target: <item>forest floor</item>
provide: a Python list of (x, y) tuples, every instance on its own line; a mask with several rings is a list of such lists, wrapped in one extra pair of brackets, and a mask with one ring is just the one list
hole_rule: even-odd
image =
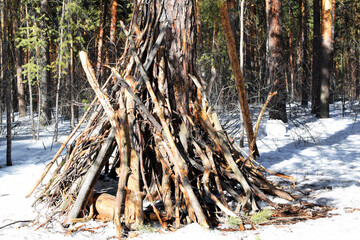
[[(145, 228), (137, 233), (133, 239), (163, 240), (167, 239), (228, 240), (244, 239), (249, 240), (285, 240), (315, 239), (319, 240), (358, 239), (360, 234), (360, 120), (356, 120), (356, 115), (348, 109), (343, 117), (340, 103), (331, 106), (331, 118), (319, 120), (308, 114), (309, 110), (293, 106), (291, 116), (287, 124), (277, 121), (264, 120), (261, 126), (257, 143), (262, 156), (257, 160), (267, 168), (290, 175), (296, 178), (295, 194), (303, 196), (300, 200), (320, 205), (326, 205), (332, 208), (327, 217), (314, 220), (298, 221), (294, 224), (256, 226), (256, 230), (238, 231), (224, 231), (220, 229), (205, 231), (197, 224), (191, 224), (180, 229), (175, 232), (164, 232), (151, 227)], [(93, 220), (87, 223), (76, 223), (77, 231), (67, 233), (56, 221), (46, 228), (40, 228), (29, 222), (37, 216), (37, 212), (31, 206), (34, 201), (35, 197), (25, 198), (40, 175), (59, 147), (59, 143), (52, 144), (53, 126), (41, 129), (39, 141), (32, 140), (29, 118), (16, 118), (13, 127), (14, 135), (12, 151), (13, 167), (5, 167), (6, 140), (3, 129), (0, 129), (0, 239), (112, 239), (116, 234), (112, 223), (97, 222)], [(69, 122), (63, 122), (60, 126), (61, 137), (59, 142), (65, 139), (69, 131)], [(286, 203), (286, 201), (273, 199), (277, 203)], [(277, 181), (284, 181), (277, 178), (270, 180)]]

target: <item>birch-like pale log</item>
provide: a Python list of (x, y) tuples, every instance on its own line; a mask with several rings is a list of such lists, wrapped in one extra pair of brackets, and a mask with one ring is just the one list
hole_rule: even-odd
[(82, 65), (85, 72), (88, 80), (96, 95), (104, 109), (105, 112), (111, 125), (115, 131), (115, 137), (119, 150), (120, 156), (120, 160), (119, 179), (118, 188), (114, 210), (114, 223), (116, 227), (116, 230), (119, 236), (121, 235), (121, 230), (120, 217), (121, 207), (124, 200), (125, 189), (125, 185), (127, 181), (129, 168), (129, 147), (130, 141), (126, 139), (128, 134), (126, 131), (128, 130), (126, 117), (126, 113), (124, 104), (119, 104), (121, 105), (117, 113), (115, 112), (110, 103), (108, 96), (101, 90), (99, 85), (96, 79), (94, 71), (90, 63), (87, 53), (82, 50), (79, 54)]

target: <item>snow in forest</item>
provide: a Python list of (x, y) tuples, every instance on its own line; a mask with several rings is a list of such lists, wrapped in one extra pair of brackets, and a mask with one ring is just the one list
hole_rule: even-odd
[[(255, 230), (228, 232), (217, 230), (204, 231), (198, 224), (191, 224), (182, 228), (175, 232), (164, 232), (160, 230), (149, 232), (156, 228), (145, 229), (132, 239), (173, 239), (196, 239), (217, 240), (225, 239), (276, 240), (289, 239), (295, 240), (324, 239), (359, 239), (360, 232), (360, 123), (355, 113), (347, 110), (343, 117), (340, 105), (331, 105), (331, 118), (319, 120), (312, 116), (293, 110), (288, 123), (264, 119), (260, 129), (259, 138), (257, 142), (261, 155), (259, 161), (264, 167), (296, 177), (296, 190), (306, 196), (302, 199), (316, 204), (325, 204), (335, 208), (330, 212), (333, 216), (298, 223), (291, 225), (280, 225), (260, 226)], [(39, 141), (32, 140), (29, 118), (20, 119), (16, 118), (13, 127), (14, 134), (12, 153), (13, 167), (5, 167), (6, 139), (2, 128), (0, 136), (0, 239), (112, 239), (116, 234), (113, 224), (93, 221), (87, 223), (77, 231), (66, 235), (67, 229), (63, 229), (60, 223), (54, 222), (46, 228), (41, 228), (28, 222), (36, 217), (38, 209), (32, 207), (35, 197), (25, 198), (47, 165), (59, 148), (59, 143), (52, 143), (53, 126), (42, 128)], [(62, 122), (60, 130), (62, 136), (58, 142), (64, 140), (69, 132), (69, 122)], [(79, 227), (85, 223), (78, 223), (73, 227)], [(15, 223), (5, 227), (1, 227), (11, 223)], [(92, 231), (83, 230), (86, 228)]]

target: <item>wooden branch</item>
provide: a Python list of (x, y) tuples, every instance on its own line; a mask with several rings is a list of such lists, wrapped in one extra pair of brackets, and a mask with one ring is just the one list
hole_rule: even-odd
[(255, 126), (255, 130), (254, 134), (253, 139), (250, 145), (249, 150), (250, 157), (253, 157), (254, 150), (252, 149), (254, 148), (257, 137), (260, 124), (262, 117), (272, 97), (277, 94), (276, 90), (275, 92), (269, 94), (266, 101), (263, 106), (259, 115)]
[(80, 59), (88, 80), (95, 93), (104, 109), (105, 112), (111, 125), (115, 130), (115, 138), (119, 149), (120, 157), (121, 161), (120, 162), (119, 179), (114, 216), (114, 221), (118, 235), (121, 236), (122, 231), (120, 221), (121, 208), (124, 200), (125, 185), (127, 181), (129, 170), (128, 163), (129, 165), (129, 146), (130, 142), (128, 138), (128, 129), (126, 117), (126, 112), (124, 104), (122, 98), (119, 99), (120, 107), (117, 113), (115, 112), (110, 103), (108, 96), (101, 90), (97, 81), (96, 80), (94, 71), (91, 65), (87, 55), (84, 51), (80, 51)]
[[(248, 145), (250, 146), (253, 140), (254, 133), (253, 132), (253, 128), (248, 105), (245, 87), (244, 81), (237, 54), (236, 45), (234, 35), (232, 31), (228, 12), (227, 1), (221, 0), (220, 10), (221, 20), (223, 27), (225, 35), (227, 48), (230, 61), (233, 71), (240, 104), (245, 127), (248, 140)], [(259, 156), (259, 153), (256, 144), (254, 146), (254, 157)]]
[(205, 167), (205, 171), (202, 178), (202, 184), (203, 182), (205, 192), (224, 213), (230, 216), (234, 217), (238, 217), (235, 213), (231, 211), (228, 207), (221, 203), (215, 195), (211, 193), (211, 192), (208, 185), (209, 180), (209, 176), (212, 168), (209, 160), (206, 156), (202, 151), (200, 147), (197, 145), (195, 141), (192, 142), (195, 147), (196, 150), (202, 160), (203, 164)]
[(85, 207), (92, 193), (97, 180), (105, 164), (108, 160), (111, 154), (114, 150), (114, 147), (112, 147), (113, 142), (115, 138), (115, 132), (113, 128), (106, 140), (102, 146), (96, 159), (89, 169), (87, 173), (84, 181), (82, 184), (79, 192), (75, 202), (69, 214), (70, 221), (67, 223), (73, 222), (72, 219), (75, 219), (79, 214)]
[(125, 187), (127, 183), (129, 175), (130, 167), (129, 169), (131, 151), (130, 144), (131, 144), (129, 127), (127, 117), (127, 112), (122, 95), (118, 100), (119, 105), (118, 116), (120, 127), (116, 129), (118, 133), (118, 144), (120, 160), (120, 166), (118, 172), (119, 179), (115, 205), (114, 208), (114, 222), (118, 236), (121, 237), (122, 235), (121, 219), (122, 207), (124, 204), (126, 191)]
[(148, 91), (155, 105), (160, 121), (162, 125), (166, 140), (167, 140), (174, 156), (175, 164), (174, 164), (189, 197), (189, 199), (194, 209), (200, 225), (208, 230), (209, 227), (206, 218), (203, 212), (200, 204), (193, 190), (187, 175), (187, 167), (185, 162), (182, 158), (180, 153), (174, 141), (167, 122), (166, 121), (163, 113), (159, 103), (155, 94), (152, 88), (150, 81), (144, 68), (139, 58), (136, 53), (134, 43), (125, 26), (121, 20), (120, 23), (126, 36), (128, 37), (130, 44), (130, 49), (134, 57), (136, 63), (141, 75), (145, 82)]
[(3, 226), (0, 226), (0, 229), (2, 229), (15, 224), (20, 223), (30, 223), (34, 221), (32, 220), (17, 220), (19, 221), (15, 221), (10, 223)]
[(250, 187), (245, 177), (238, 167), (236, 163), (232, 157), (232, 155), (229, 149), (226, 144), (221, 137), (220, 138), (217, 132), (211, 124), (204, 109), (200, 109), (198, 106), (197, 113), (198, 117), (202, 125), (207, 131), (210, 137), (214, 142), (216, 145), (218, 149), (223, 155), (228, 164), (231, 168), (231, 169), (234, 173), (238, 181), (242, 186), (246, 195), (241, 204), (242, 204), (243, 208), (249, 199), (250, 199), (251, 191)]
[(51, 168), (64, 149), (65, 149), (66, 145), (75, 134), (85, 120), (87, 116), (91, 110), (92, 106), (97, 100), (96, 98), (95, 98), (88, 109), (84, 114), (80, 121), (67, 138), (64, 142), (65, 143), (62, 143), (60, 148), (53, 158), (47, 166), (41, 176), (35, 184), (31, 191), (26, 195), (26, 198), (30, 197), (35, 190), (38, 186), (43, 180)]
[(145, 119), (146, 118), (146, 116), (160, 134), (162, 131), (162, 127), (157, 121), (154, 117), (148, 110), (144, 104), (138, 96), (136, 95), (131, 87), (125, 80), (116, 70), (115, 68), (111, 68), (111, 70), (113, 74), (119, 82), (129, 93), (131, 95), (141, 111), (142, 111), (142, 115)]

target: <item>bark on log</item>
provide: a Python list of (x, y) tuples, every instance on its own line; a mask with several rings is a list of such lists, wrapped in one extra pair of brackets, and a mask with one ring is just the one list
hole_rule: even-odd
[[(227, 1), (223, 0), (220, 7), (220, 11), (221, 19), (224, 30), (228, 52), (235, 79), (236, 86), (240, 103), (245, 126), (248, 140), (248, 145), (250, 147), (254, 137), (252, 122), (250, 116), (247, 99), (243, 76), (240, 68), (240, 64), (237, 55), (236, 45), (234, 35), (232, 31), (228, 12)], [(255, 157), (260, 155), (255, 143), (254, 148), (249, 150), (254, 152), (253, 154)]]
[(114, 149), (115, 148), (113, 144), (115, 137), (115, 132), (116, 131), (112, 130), (109, 135), (107, 139), (103, 145), (95, 161), (92, 165), (85, 178), (85, 180), (82, 184), (80, 191), (72, 208), (69, 214), (69, 218), (67, 222), (69, 224), (73, 223), (70, 219), (77, 218), (81, 211), (85, 208), (92, 193), (98, 178), (102, 170), (109, 158)]

